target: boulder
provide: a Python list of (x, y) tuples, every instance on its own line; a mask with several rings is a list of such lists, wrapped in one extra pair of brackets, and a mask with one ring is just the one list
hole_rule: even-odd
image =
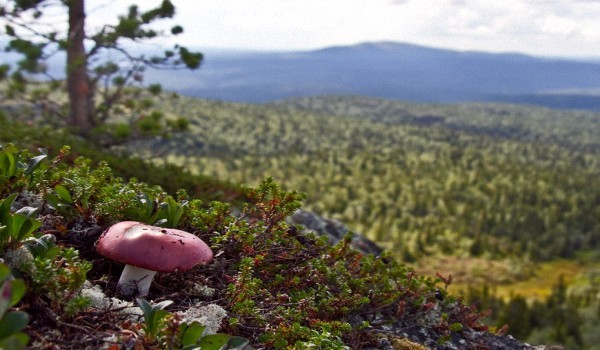
[(352, 236), (352, 247), (365, 254), (372, 254), (377, 256), (381, 254), (383, 250), (374, 242), (365, 237), (359, 233), (353, 232), (347, 227), (339, 221), (330, 219), (324, 218), (312, 212), (304, 210), (297, 210), (288, 220), (291, 225), (300, 225), (304, 228), (304, 232), (313, 232), (320, 236), (326, 236), (331, 244), (336, 244), (341, 240), (350, 232)]

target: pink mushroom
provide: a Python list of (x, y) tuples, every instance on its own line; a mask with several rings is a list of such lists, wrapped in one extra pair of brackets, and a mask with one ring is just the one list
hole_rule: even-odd
[(147, 295), (153, 278), (157, 272), (187, 271), (197, 264), (206, 264), (212, 260), (213, 254), (209, 246), (198, 237), (187, 232), (175, 229), (156, 227), (133, 221), (125, 221), (116, 224), (107, 229), (100, 237), (97, 244), (98, 253), (110, 259), (126, 264), (118, 283), (118, 288), (123, 295), (131, 295), (138, 291), (141, 296)]

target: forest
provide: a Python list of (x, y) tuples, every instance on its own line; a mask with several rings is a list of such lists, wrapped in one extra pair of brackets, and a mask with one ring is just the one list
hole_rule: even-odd
[[(516, 255), (539, 261), (574, 257), (577, 252), (597, 248), (599, 243), (600, 189), (598, 185), (600, 166), (598, 157), (600, 128), (597, 115), (583, 112), (560, 112), (542, 109), (496, 105), (427, 106), (376, 106), (373, 113), (346, 97), (337, 105), (326, 100), (313, 99), (298, 108), (299, 101), (285, 101), (273, 106), (230, 104), (182, 98), (165, 110), (190, 119), (190, 132), (174, 136), (170, 139), (131, 144), (126, 147), (143, 157), (184, 166), (198, 173), (236, 182), (252, 184), (267, 176), (272, 176), (288, 188), (298, 189), (308, 194), (307, 207), (318, 213), (339, 220), (410, 261), (435, 252), (499, 258)], [(318, 108), (319, 103), (336, 111), (323, 111)]]
[[(190, 131), (169, 138), (131, 142), (119, 147), (123, 151), (131, 152), (157, 164), (174, 164), (220, 180), (253, 184), (270, 175), (285, 187), (307, 193), (305, 207), (323, 216), (341, 221), (353, 230), (369, 237), (398, 258), (425, 273), (453, 274), (455, 288), (469, 288), (471, 297), (484, 287), (497, 291), (497, 295), (488, 291), (483, 306), (496, 305), (496, 318), (489, 321), (499, 326), (514, 319), (503, 315), (521, 299), (532, 307), (553, 297), (563, 272), (577, 297), (587, 299), (586, 308), (597, 304), (597, 297), (589, 298), (598, 287), (593, 277), (597, 270), (600, 235), (600, 117), (595, 113), (498, 104), (469, 104), (447, 105), (417, 104), (352, 96), (324, 96), (285, 100), (263, 105), (238, 104), (185, 98), (166, 99), (160, 104), (167, 116), (189, 118)], [(566, 336), (535, 333), (533, 326), (521, 336), (525, 340), (529, 335), (565, 342)], [(544, 275), (540, 286), (540, 272), (543, 266), (559, 266), (557, 275)], [(578, 347), (585, 343), (580, 334), (572, 343)], [(561, 269), (571, 262), (575, 270)], [(583, 304), (578, 302), (571, 307), (577, 311)], [(597, 322), (593, 312), (588, 321)], [(538, 331), (549, 325), (538, 324)]]

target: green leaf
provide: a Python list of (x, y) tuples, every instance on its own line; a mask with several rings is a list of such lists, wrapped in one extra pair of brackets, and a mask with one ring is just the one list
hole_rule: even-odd
[(179, 52), (181, 59), (188, 69), (197, 69), (201, 64), (203, 60), (203, 56), (201, 53), (197, 52), (190, 52), (187, 48), (181, 47), (180, 46), (179, 51)]
[(32, 174), (39, 166), (43, 160), (48, 156), (46, 155), (40, 155), (30, 159), (28, 166), (25, 172), (25, 175), (28, 176)]
[(26, 327), (29, 317), (25, 312), (19, 311), (16, 311), (5, 314), (4, 317), (0, 321), (0, 340), (20, 331), (21, 330)]
[(0, 172), (7, 177), (11, 177), (16, 175), (18, 167), (17, 166), (19, 156), (18, 152), (15, 147), (11, 145), (6, 145), (0, 154)]
[(34, 217), (37, 213), (38, 212), (38, 208), (37, 208), (26, 206), (27, 207), (23, 207), (14, 213), (16, 214), (14, 215), (20, 215), (25, 217), (26, 218), (30, 218)]
[(193, 345), (197, 345), (199, 343), (200, 339), (204, 333), (206, 327), (202, 325), (197, 322), (195, 322), (189, 325), (183, 323), (181, 327), (182, 331), (181, 341), (183, 346)]
[(2, 318), (5, 313), (9, 308), (12, 293), (11, 288), (11, 283), (9, 282), (4, 282), (4, 283), (0, 285), (0, 319), (3, 319)]
[(177, 35), (183, 33), (183, 28), (181, 26), (177, 25), (171, 28), (171, 32), (173, 35)]
[(146, 300), (141, 298), (137, 298), (136, 301), (141, 310), (143, 311), (146, 322), (150, 319), (151, 319), (153, 311), (152, 305), (147, 301)]
[(11, 281), (12, 293), (11, 295), (9, 304), (11, 307), (17, 304), (25, 294), (26, 292), (26, 285), (24, 281), (20, 279), (16, 279), (16, 280)]
[(228, 343), (228, 349), (242, 349), (246, 347), (249, 343), (249, 340), (245, 338), (237, 336), (231, 336)]
[(202, 350), (202, 348), (198, 345), (185, 345), (181, 347), (180, 350)]
[(13, 215), (12, 218), (11, 223), (9, 227), (11, 236), (16, 239), (22, 229), (24, 229), (23, 226), (27, 220), (28, 219), (21, 215)]
[(10, 167), (10, 161), (7, 153), (5, 152), (1, 152), (0, 155), (0, 174), (1, 174), (7, 177), (9, 176), (8, 171), (8, 170)]
[(166, 300), (164, 301), (163, 301), (154, 305), (152, 309), (161, 310), (165, 308), (173, 303), (174, 302), (170, 300)]
[(183, 209), (188, 203), (188, 201), (177, 202), (176, 200), (171, 197), (167, 197), (164, 202), (161, 202), (159, 212), (157, 217), (159, 220), (154, 224), (158, 226), (163, 224), (167, 227), (171, 227), (175, 228), (178, 224), (183, 213)]
[(81, 204), (84, 209), (89, 209), (89, 195), (86, 196), (81, 198), (80, 200)]
[(56, 185), (54, 189), (59, 198), (68, 203), (72, 203), (72, 198), (70, 193), (64, 186), (60, 185)]
[(0, 349), (4, 349), (17, 350), (26, 349), (26, 347), (29, 342), (29, 337), (27, 334), (20, 332), (22, 333), (17, 333), (4, 339), (0, 339)]
[(15, 214), (12, 218), (10, 227), (11, 235), (17, 242), (21, 241), (26, 238), (32, 235), (34, 231), (41, 226), (41, 222), (37, 220), (31, 219), (19, 214)]
[(13, 27), (9, 25), (5, 25), (5, 31), (8, 36), (15, 36), (16, 32), (15, 33), (14, 27)]
[(229, 335), (225, 334), (213, 334), (202, 337), (200, 344), (202, 350), (219, 350), (225, 345), (226, 345), (230, 337)]
[(12, 216), (10, 210), (11, 206), (18, 194), (16, 193), (15, 193), (7, 197), (2, 201), (0, 201), (0, 223), (5, 224), (5, 225), (9, 224)]
[(155, 335), (162, 320), (165, 317), (170, 313), (163, 309), (174, 302), (170, 300), (166, 300), (157, 304), (152, 305), (144, 299), (140, 298), (137, 298), (136, 301), (142, 310), (144, 314), (147, 332), (151, 335)]
[(48, 234), (38, 238), (30, 238), (24, 241), (24, 244), (29, 251), (31, 252), (34, 257), (48, 257), (48, 253), (52, 253), (52, 250), (56, 248), (55, 239), (52, 235)]
[(0, 283), (8, 279), (11, 275), (11, 273), (9, 267), (5, 265), (0, 263)]
[(153, 224), (154, 226), (165, 227), (162, 225), (168, 226), (168, 222), (167, 219), (160, 219), (156, 220)]
[(19, 154), (14, 154), (8, 153), (10, 164), (8, 171), (9, 171), (9, 176), (16, 176), (18, 168), (18, 162)]
[(5, 274), (7, 267), (3, 265), (0, 265), (2, 268), (2, 274), (5, 275), (1, 278), (8, 280), (1, 284), (0, 285), (0, 320), (2, 317), (10, 307), (14, 306), (22, 297), (25, 294), (26, 288), (24, 281), (20, 280), (15, 280), (9, 281)]

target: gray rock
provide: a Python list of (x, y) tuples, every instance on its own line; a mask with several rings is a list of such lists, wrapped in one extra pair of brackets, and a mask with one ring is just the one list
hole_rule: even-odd
[[(320, 236), (326, 236), (331, 244), (336, 244), (345, 237), (345, 235), (352, 231), (339, 221), (324, 218), (312, 212), (303, 210), (298, 210), (288, 219), (289, 223), (295, 225), (300, 225), (304, 228), (304, 232), (313, 232)], [(358, 233), (352, 232), (352, 247), (365, 254), (372, 254), (377, 256), (381, 254), (383, 250), (374, 242), (370, 240)]]

